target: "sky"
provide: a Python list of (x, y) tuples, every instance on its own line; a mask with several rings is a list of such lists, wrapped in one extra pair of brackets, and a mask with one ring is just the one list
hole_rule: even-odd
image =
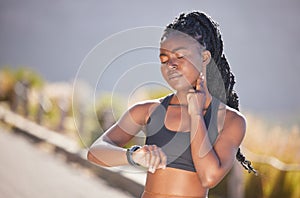
[[(143, 1), (139, 0), (125, 1), (119, 1), (89, 0), (85, 1), (63, 0), (59, 1), (41, 0), (28, 0), (24, 1), (8, 0), (0, 0), (0, 67), (9, 66), (14, 68), (26, 66), (32, 68), (43, 76), (48, 82), (65, 81), (71, 81), (78, 76), (84, 63), (93, 50), (100, 46), (115, 35), (120, 35), (128, 30), (144, 27), (158, 27), (163, 28), (182, 12), (193, 10), (200, 10), (206, 12), (219, 23), (224, 42), (224, 51), (229, 61), (237, 82), (236, 89), (239, 95), (242, 109), (251, 112), (279, 120), (293, 119), (300, 121), (300, 93), (297, 88), (300, 84), (300, 67), (298, 59), (300, 52), (300, 13), (300, 2), (295, 0), (237, 1), (190, 0), (186, 1)], [(130, 81), (151, 77), (160, 83), (157, 49), (153, 48), (146, 48), (135, 53), (131, 51), (115, 60), (106, 72), (110, 72), (103, 76), (92, 69), (88, 70), (84, 76), (88, 80), (93, 76), (104, 81), (108, 84), (113, 80), (127, 87), (131, 86)], [(122, 61), (126, 62), (126, 58), (133, 60), (138, 60), (134, 65), (142, 64), (143, 66), (130, 70), (124, 66), (122, 71)], [(137, 36), (121, 42), (123, 46), (134, 40), (135, 43), (142, 42), (143, 37)], [(157, 43), (160, 39), (157, 31), (148, 37), (144, 35), (144, 41), (151, 38), (155, 45), (156, 37), (152, 38), (153, 35), (157, 36)], [(112, 42), (109, 49), (120, 49), (119, 43)], [(94, 87), (103, 86), (98, 82), (92, 82)], [(152, 61), (157, 63), (152, 65), (146, 65)], [(110, 52), (102, 48), (104, 54)], [(132, 73), (140, 75), (130, 75), (130, 71), (135, 71)], [(121, 78), (114, 79), (114, 74)], [(105, 57), (99, 53), (98, 58)], [(128, 83), (123, 80), (128, 78)]]

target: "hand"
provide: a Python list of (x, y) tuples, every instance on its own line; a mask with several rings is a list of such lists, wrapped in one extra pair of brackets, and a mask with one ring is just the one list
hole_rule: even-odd
[(188, 112), (191, 116), (194, 115), (202, 115), (202, 113), (206, 100), (206, 94), (204, 88), (204, 76), (201, 72), (196, 82), (196, 86), (195, 89), (190, 89), (187, 95), (188, 107)]
[(144, 145), (143, 147), (134, 152), (133, 151), (132, 157), (133, 161), (141, 165), (142, 166), (147, 167), (149, 172), (154, 173), (156, 169), (160, 169), (160, 168), (164, 169), (166, 168), (167, 158), (164, 152), (160, 148), (155, 145)]

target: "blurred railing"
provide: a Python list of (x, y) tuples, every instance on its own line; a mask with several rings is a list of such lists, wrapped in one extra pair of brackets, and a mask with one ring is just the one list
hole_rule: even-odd
[(14, 129), (14, 131), (19, 132), (31, 138), (36, 141), (41, 141), (54, 146), (56, 152), (63, 153), (66, 157), (67, 160), (81, 165), (89, 169), (96, 175), (101, 178), (105, 180), (114, 187), (119, 188), (130, 193), (135, 197), (139, 197), (143, 191), (144, 176), (140, 174), (129, 174), (125, 171), (123, 171), (116, 169), (99, 167), (87, 161), (86, 158), (87, 150), (80, 148), (77, 142), (62, 134), (58, 132), (50, 130), (44, 127), (33, 122), (22, 116), (17, 114), (6, 108), (0, 105), (0, 120)]
[(246, 156), (252, 160), (250, 161), (257, 163), (266, 164), (271, 166), (279, 170), (284, 171), (300, 171), (300, 164), (288, 164), (281, 161), (275, 157), (264, 155), (257, 154), (253, 152), (244, 147), (242, 147), (243, 151), (248, 155)]

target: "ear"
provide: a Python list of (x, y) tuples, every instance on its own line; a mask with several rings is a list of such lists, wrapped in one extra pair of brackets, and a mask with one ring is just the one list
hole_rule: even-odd
[(207, 66), (209, 63), (211, 59), (211, 55), (210, 51), (206, 50), (205, 49), (202, 53), (202, 60), (203, 66)]

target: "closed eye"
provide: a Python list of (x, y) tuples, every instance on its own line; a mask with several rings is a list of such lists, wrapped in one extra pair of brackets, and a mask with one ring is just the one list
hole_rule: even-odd
[(177, 53), (175, 54), (178, 60), (179, 59), (185, 58), (185, 55), (181, 53)]
[(163, 54), (160, 54), (159, 58), (160, 56), (160, 62), (163, 64), (167, 63), (169, 59), (167, 55)]

